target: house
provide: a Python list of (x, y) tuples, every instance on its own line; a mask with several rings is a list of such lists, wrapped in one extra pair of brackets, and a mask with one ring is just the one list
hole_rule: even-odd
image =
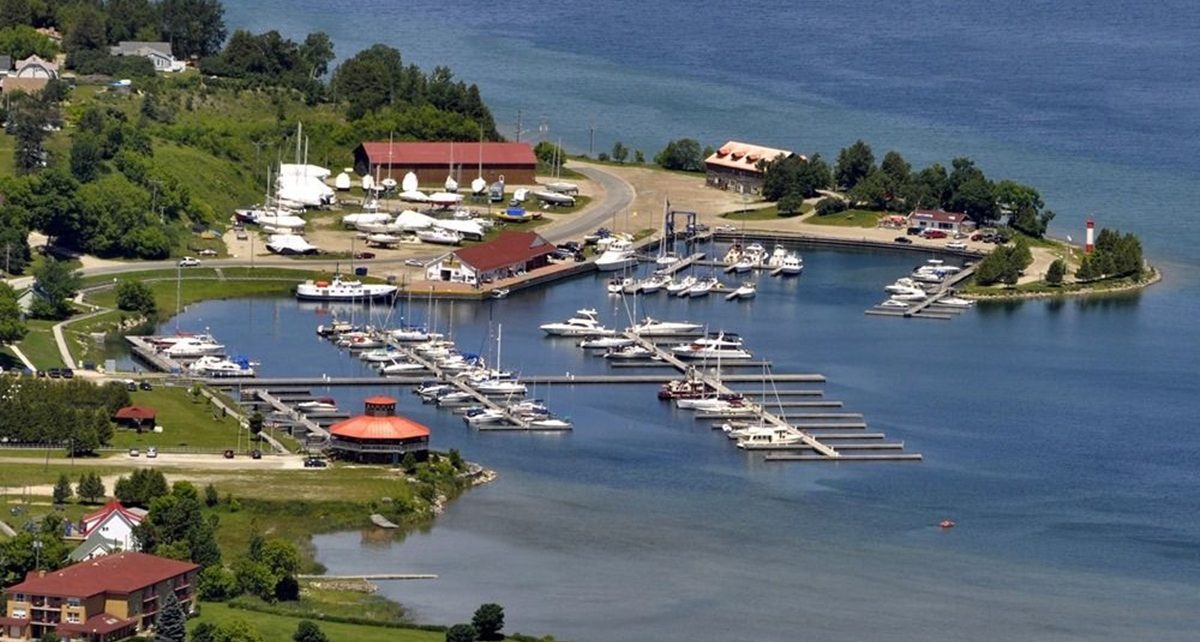
[(787, 158), (796, 155), (791, 151), (760, 146), (731, 140), (724, 144), (705, 160), (706, 174), (706, 182), (708, 186), (735, 191), (745, 194), (756, 194), (762, 191), (764, 172), (759, 163), (768, 162), (781, 157)]
[(133, 534), (134, 527), (142, 522), (146, 514), (145, 510), (138, 508), (126, 508), (118, 501), (112, 500), (100, 509), (82, 517), (79, 524), (79, 535), (85, 538), (82, 544), (70, 554), (71, 559), (78, 561), (104, 555), (118, 550), (131, 551), (138, 550), (139, 546)]
[(396, 400), (387, 396), (379, 395), (364, 399), (365, 414), (331, 425), (329, 449), (336, 456), (343, 459), (367, 463), (399, 464), (405, 455), (411, 453), (420, 461), (427, 457), (430, 432), (429, 428), (417, 422), (395, 414)]
[(545, 266), (549, 263), (548, 257), (556, 251), (556, 247), (534, 232), (520, 232), (506, 231), (501, 233), (492, 241), (460, 249), (442, 256), (425, 266), (427, 280), (467, 283), (477, 286), (497, 280), (514, 276)]
[(907, 223), (910, 228), (926, 228), (944, 231), (951, 235), (962, 233), (968, 234), (976, 229), (976, 224), (970, 217), (963, 213), (949, 212), (942, 210), (926, 210), (918, 209), (910, 213), (907, 218)]
[(139, 432), (144, 429), (152, 429), (156, 424), (156, 410), (152, 408), (144, 406), (131, 405), (117, 410), (112, 419), (117, 425), (138, 430)]
[(166, 42), (122, 41), (115, 45), (109, 47), (111, 56), (134, 56), (148, 58), (153, 63), (155, 71), (164, 72), (179, 72), (185, 70), (186, 64), (182, 61), (176, 60), (172, 53), (170, 44)]
[(12, 75), (18, 78), (40, 78), (48, 80), (57, 78), (59, 68), (57, 64), (51, 61), (45, 60), (36, 55), (31, 55), (30, 57), (17, 62)]
[(452, 176), (460, 183), (469, 182), (481, 174), (490, 184), (503, 178), (508, 185), (531, 185), (535, 183), (537, 160), (530, 145), (526, 143), (501, 142), (465, 143), (439, 142), (363, 142), (354, 151), (354, 170), (361, 175), (377, 176), (381, 178), (392, 177), (397, 181), (410, 171), (415, 173), (421, 185), (443, 185), (447, 176)]
[(23, 581), (5, 590), (6, 607), (4, 617), (0, 617), (0, 637), (16, 640), (38, 639), (52, 632), (65, 642), (109, 642), (147, 631), (152, 628), (160, 608), (170, 593), (174, 593), (187, 613), (193, 610), (196, 577), (200, 569), (198, 565), (137, 552), (125, 552), (84, 561), (53, 572), (31, 571)]

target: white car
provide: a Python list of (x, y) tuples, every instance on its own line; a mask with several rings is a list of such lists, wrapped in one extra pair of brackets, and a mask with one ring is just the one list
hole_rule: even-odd
[(186, 256), (181, 258), (178, 263), (179, 267), (196, 267), (201, 264), (200, 260), (194, 257)]
[(956, 250), (960, 251), (968, 249), (966, 243), (959, 241), (953, 241), (946, 244), (946, 248), (950, 250)]

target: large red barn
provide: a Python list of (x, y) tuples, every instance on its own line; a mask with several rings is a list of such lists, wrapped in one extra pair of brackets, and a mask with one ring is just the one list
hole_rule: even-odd
[(533, 185), (536, 181), (537, 160), (530, 145), (526, 143), (500, 142), (382, 142), (362, 142), (354, 151), (355, 171), (361, 175), (368, 174), (382, 178), (390, 177), (399, 182), (409, 172), (414, 172), (422, 186), (441, 187), (448, 176), (453, 176), (460, 185), (467, 185), (481, 174), (491, 184), (503, 177), (506, 185)]

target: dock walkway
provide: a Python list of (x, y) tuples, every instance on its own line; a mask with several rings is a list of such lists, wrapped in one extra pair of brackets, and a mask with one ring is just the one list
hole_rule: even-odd
[(974, 274), (977, 265), (972, 265), (952, 275), (941, 283), (940, 287), (923, 300), (905, 309), (895, 309), (878, 306), (865, 311), (866, 315), (878, 316), (943, 320), (951, 320), (968, 308), (939, 305), (939, 301), (953, 294), (955, 286), (969, 278)]

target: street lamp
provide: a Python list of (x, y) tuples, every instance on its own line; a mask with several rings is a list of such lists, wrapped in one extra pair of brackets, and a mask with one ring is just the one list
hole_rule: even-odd
[(35, 570), (40, 570), (40, 552), (42, 548), (43, 544), (39, 535), (32, 541), (32, 546), (35, 551)]

